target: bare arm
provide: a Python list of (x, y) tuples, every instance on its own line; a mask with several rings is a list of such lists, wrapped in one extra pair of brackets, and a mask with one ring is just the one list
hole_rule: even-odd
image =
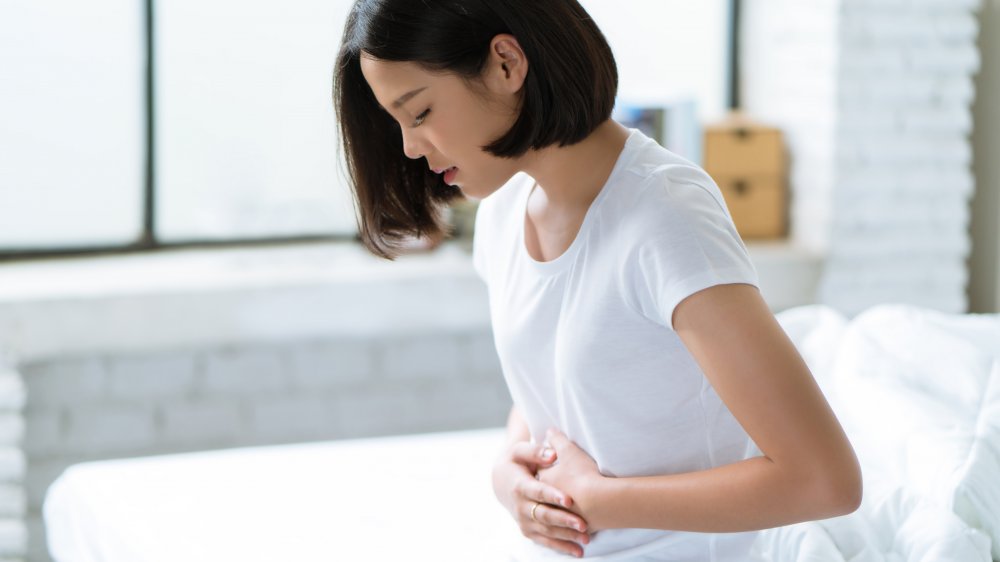
[(753, 286), (736, 284), (711, 287), (684, 300), (674, 311), (674, 328), (726, 405), (763, 452), (763, 456), (728, 465), (691, 473), (631, 478), (603, 478), (582, 456), (587, 455), (559, 433), (551, 440), (558, 452), (560, 464), (542, 471), (541, 479), (573, 494), (579, 511), (594, 528), (650, 528), (706, 532), (731, 532), (760, 529), (844, 514), (857, 509), (861, 495), (860, 468), (849, 441), (799, 354)]

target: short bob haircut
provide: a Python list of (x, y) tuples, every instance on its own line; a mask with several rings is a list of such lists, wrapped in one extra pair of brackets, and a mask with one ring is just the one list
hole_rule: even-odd
[(335, 70), (333, 95), (349, 173), (358, 207), (361, 239), (373, 254), (392, 259), (406, 237), (425, 236), (433, 238), (443, 236), (445, 228), (440, 210), (450, 201), (462, 195), (458, 188), (445, 184), (441, 176), (429, 170), (426, 162), (405, 157), (399, 124), (381, 108), (360, 70), (361, 53), (386, 61), (410, 61), (429, 71), (454, 73), (473, 85), (482, 78), (492, 39), (499, 34), (515, 35), (530, 65), (521, 94), (519, 117), (507, 133), (481, 149), (498, 157), (514, 158), (534, 149), (575, 144), (585, 138), (611, 116), (619, 82), (614, 56), (603, 34), (577, 0), (357, 0), (348, 17)]

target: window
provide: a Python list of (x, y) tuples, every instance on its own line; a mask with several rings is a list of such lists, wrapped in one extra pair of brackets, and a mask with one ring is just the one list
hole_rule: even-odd
[(166, 242), (355, 233), (355, 220), (338, 155), (336, 124), (331, 95), (332, 74), (342, 29), (351, 0), (298, 0), (287, 2), (256, 0), (171, 0), (155, 2), (155, 88), (156, 141), (154, 153), (158, 238)]
[[(104, 0), (86, 2), (14, 0), (0, 4), (0, 64), (6, 75), (0, 90), (0, 257), (52, 252), (119, 249), (312, 237), (346, 238), (355, 236), (354, 213), (338, 153), (336, 127), (331, 98), (331, 74), (343, 24), (352, 0), (148, 0), (144, 3)], [(619, 63), (621, 100), (653, 105), (683, 98), (694, 100), (700, 120), (717, 118), (725, 110), (730, 39), (729, 0), (629, 0), (626, 11), (617, 0), (582, 0), (608, 37)]]
[(698, 119), (704, 122), (719, 119), (728, 108), (730, 29), (730, 0), (724, 0), (611, 0), (580, 0), (605, 34), (614, 52), (619, 69), (620, 81), (619, 98), (636, 103), (660, 104), (686, 98), (692, 99), (696, 103)]
[(30, 249), (125, 245), (141, 235), (145, 153), (145, 104), (143, 88), (145, 53), (140, 2), (48, 0), (16, 0), (0, 3), (0, 68), (4, 69), (0, 90), (0, 248)]

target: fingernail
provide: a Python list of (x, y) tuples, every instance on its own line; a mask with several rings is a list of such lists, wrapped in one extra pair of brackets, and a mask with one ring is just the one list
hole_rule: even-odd
[(548, 448), (544, 448), (540, 453), (542, 458), (548, 460), (549, 460), (554, 457), (554, 452), (552, 449)]

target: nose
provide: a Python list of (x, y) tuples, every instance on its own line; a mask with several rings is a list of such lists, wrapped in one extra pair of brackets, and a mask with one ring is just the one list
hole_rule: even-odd
[(401, 128), (402, 133), (403, 149), (405, 155), (411, 159), (418, 159), (427, 155), (427, 143), (416, 133), (412, 131), (408, 131), (406, 127)]

